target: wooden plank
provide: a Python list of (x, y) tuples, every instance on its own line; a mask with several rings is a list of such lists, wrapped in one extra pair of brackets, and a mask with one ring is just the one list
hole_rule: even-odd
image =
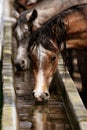
[[(14, 79), (13, 67), (12, 62), (12, 25), (11, 21), (5, 22), (4, 23), (4, 39), (3, 56), (2, 73), (3, 90), (3, 101), (2, 116), (1, 129), (4, 130), (20, 130), (19, 123), (17, 108), (16, 103), (17, 105), (16, 100), (16, 96), (15, 92)], [(8, 0), (4, 0), (5, 9), (4, 16), (5, 18), (5, 16), (10, 18), (11, 17), (10, 13), (11, 15), (11, 7), (10, 2), (12, 1)]]
[(3, 38), (3, 11), (4, 7), (3, 9), (4, 5), (3, 0), (1, 0), (0, 3), (0, 62), (1, 60), (2, 54), (2, 50)]
[(60, 89), (63, 97), (63, 100), (66, 106), (66, 110), (68, 114), (70, 120), (72, 124), (72, 128), (75, 130), (87, 130), (87, 111), (80, 97), (76, 87), (73, 81), (70, 76), (68, 70), (67, 72), (67, 67), (66, 69), (62, 58), (61, 55), (59, 57), (58, 70), (55, 77), (57, 78), (55, 80), (57, 88)]

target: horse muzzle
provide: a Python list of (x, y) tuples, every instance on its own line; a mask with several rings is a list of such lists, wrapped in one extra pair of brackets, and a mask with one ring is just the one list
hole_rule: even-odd
[(15, 61), (15, 66), (18, 71), (23, 70), (28, 70), (30, 66), (30, 62), (29, 59), (25, 60), (26, 59), (22, 60), (24, 59)]
[(46, 92), (38, 93), (38, 91), (33, 91), (33, 95), (35, 98), (37, 102), (44, 102), (48, 100), (50, 96), (49, 92)]

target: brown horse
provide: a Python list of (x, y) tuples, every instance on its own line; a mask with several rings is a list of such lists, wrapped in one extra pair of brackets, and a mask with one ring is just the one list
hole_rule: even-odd
[(57, 68), (58, 60), (58, 54), (59, 50), (63, 49), (62, 45), (66, 46), (66, 48), (74, 48), (78, 49), (87, 48), (87, 42), (86, 44), (87, 36), (87, 25), (86, 27), (87, 18), (86, 14), (87, 10), (87, 5), (83, 5), (81, 6), (76, 6), (68, 10), (61, 13), (47, 22), (47, 23), (33, 33), (29, 41), (28, 51), (31, 61), (33, 69), (35, 81), (34, 95), (37, 100), (37, 101), (41, 101), (46, 100), (49, 98), (49, 87)]

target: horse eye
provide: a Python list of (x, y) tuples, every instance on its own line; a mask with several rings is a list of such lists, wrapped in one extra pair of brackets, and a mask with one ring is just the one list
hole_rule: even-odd
[(52, 56), (51, 60), (51, 64), (52, 63), (55, 61), (56, 57), (57, 56)]

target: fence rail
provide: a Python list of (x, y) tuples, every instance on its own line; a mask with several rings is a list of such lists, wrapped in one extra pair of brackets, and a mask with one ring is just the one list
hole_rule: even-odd
[(65, 104), (67, 113), (68, 113), (68, 116), (72, 125), (72, 128), (75, 130), (87, 130), (87, 111), (80, 97), (76, 87), (73, 81), (70, 76), (68, 70), (67, 72), (67, 67), (65, 70), (65, 66), (62, 58), (61, 55), (60, 55), (58, 67), (58, 70), (56, 76), (56, 86), (60, 88), (62, 95), (63, 100)]
[(3, 0), (0, 0), (0, 62), (1, 60), (2, 54), (2, 50), (3, 38), (3, 13), (4, 13), (3, 11), (4, 7), (3, 9), (4, 5), (4, 4)]
[(11, 19), (11, 16), (12, 0), (4, 0), (4, 8), (1, 9), (5, 9), (3, 15), (2, 15), (4, 22), (4, 24), (2, 30), (4, 34), (3, 36), (3, 40), (2, 42), (4, 43), (2, 53), (3, 51), (2, 60), (3, 60), (2, 63), (2, 77), (3, 91), (2, 89), (3, 95), (3, 105), (2, 112), (1, 129), (4, 130), (20, 130), (19, 123), (17, 108), (16, 97), (14, 82), (14, 77), (12, 61), (12, 21), (7, 22), (9, 21), (7, 19), (5, 22), (5, 18)]

